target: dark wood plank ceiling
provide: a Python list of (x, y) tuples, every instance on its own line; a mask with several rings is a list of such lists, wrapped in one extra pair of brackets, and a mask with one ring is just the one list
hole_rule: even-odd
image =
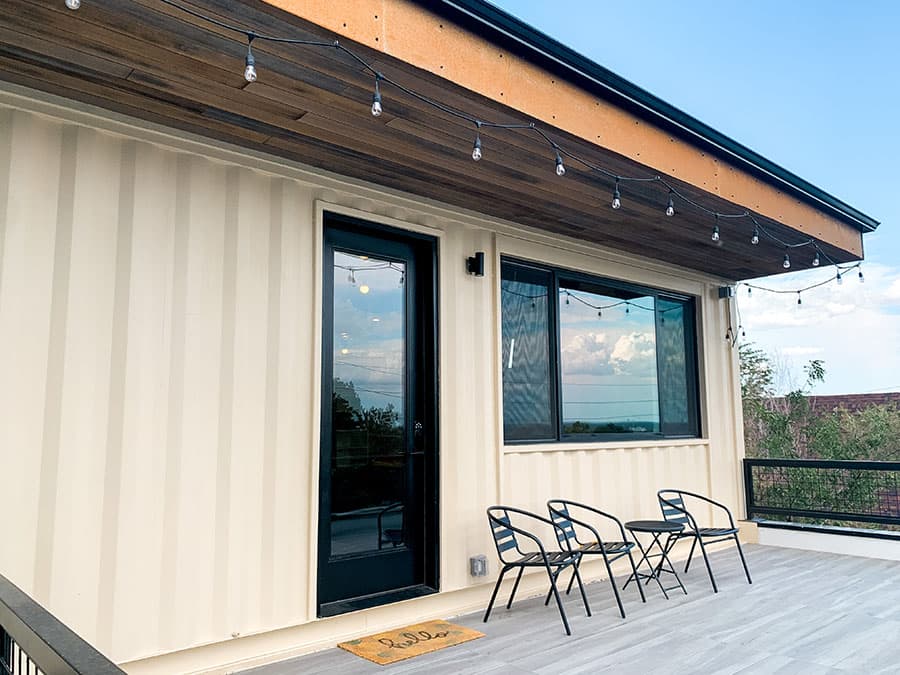
[[(336, 49), (253, 42), (260, 79), (249, 85), (242, 79), (246, 46), (239, 36), (154, 0), (85, 0), (77, 13), (66, 9), (62, 0), (4, 0), (0, 9), (0, 78), (16, 83), (115, 111), (505, 219), (515, 223), (736, 280), (783, 272), (784, 247), (764, 239), (757, 247), (750, 244), (753, 226), (749, 219), (720, 221), (721, 242), (711, 242), (714, 218), (698, 209), (679, 203), (676, 217), (664, 216), (668, 191), (658, 183), (621, 184), (622, 209), (610, 209), (612, 182), (569, 162), (565, 177), (556, 176), (553, 151), (530, 131), (481, 130), (485, 158), (476, 164), (470, 158), (475, 126), (440, 112), (388, 85), (382, 87), (385, 113), (377, 119), (369, 113), (374, 79), (359, 64)], [(363, 46), (341, 42), (379, 69), (415, 91), (486, 120), (513, 123), (529, 122), (521, 114)], [(183, 3), (205, 14), (261, 32), (318, 40), (335, 39), (320, 28), (257, 1), (187, 0)], [(572, 152), (623, 176), (654, 176), (654, 170), (558, 131), (552, 137)], [(732, 214), (744, 209), (720, 197), (669, 178), (685, 195), (711, 209)], [(760, 218), (767, 228), (788, 244), (806, 240), (805, 235), (773, 221)], [(808, 247), (792, 252), (793, 270), (809, 267), (814, 251)], [(823, 250), (837, 262), (854, 259), (841, 249), (822, 244)]]

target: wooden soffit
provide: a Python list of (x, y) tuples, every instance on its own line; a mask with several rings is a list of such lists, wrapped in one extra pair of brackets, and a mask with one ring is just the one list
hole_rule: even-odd
[[(657, 183), (622, 184), (622, 209), (610, 209), (613, 181), (571, 164), (564, 178), (555, 175), (553, 149), (529, 130), (482, 130), (484, 158), (476, 164), (470, 157), (475, 130), (472, 124), (445, 114), (395, 88), (383, 87), (384, 115), (375, 119), (370, 112), (374, 79), (368, 70), (341, 50), (253, 41), (259, 79), (249, 84), (242, 79), (247, 43), (241, 36), (157, 0), (84, 0), (79, 11), (68, 11), (61, 0), (4, 0), (0, 9), (0, 79), (404, 191), (549, 232), (736, 280), (783, 272), (784, 246), (768, 239), (751, 246), (752, 222), (745, 220), (720, 220), (721, 241), (712, 243), (713, 216), (681, 202), (674, 218), (664, 216), (668, 192)], [(183, 7), (256, 32), (322, 41), (336, 40), (397, 82), (443, 104), (498, 123), (536, 122), (562, 147), (620, 176), (662, 176), (690, 199), (722, 214), (753, 210), (766, 229), (788, 244), (816, 238), (823, 252), (838, 263), (862, 258), (860, 231), (671, 134), (406, 0), (184, 0)], [(794, 270), (808, 267), (813, 257), (812, 247), (791, 251)]]

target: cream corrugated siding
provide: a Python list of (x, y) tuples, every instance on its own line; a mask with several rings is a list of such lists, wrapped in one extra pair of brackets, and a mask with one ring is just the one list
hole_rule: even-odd
[(2, 360), (3, 464), (15, 510), (8, 533), (17, 546), (2, 549), (3, 570), (91, 640), (121, 659), (223, 639), (232, 634), (307, 621), (308, 523), (313, 371), (313, 215), (310, 194), (295, 182), (8, 109), (2, 112), (0, 147), (11, 147), (1, 160), (9, 165), (0, 292), (0, 356)]
[[(729, 320), (711, 282), (610, 254), (599, 256), (577, 246), (296, 167), (122, 124), (24, 97), (12, 89), (0, 93), (0, 460), (8, 512), (0, 554), (0, 570), (103, 651), (135, 673), (226, 670), (332, 643), (342, 638), (483, 606), (491, 584), (468, 576), (468, 556), (485, 552), (497, 572), (483, 508), (502, 500), (542, 511), (545, 499), (562, 495), (597, 504), (628, 518), (656, 515), (655, 490), (670, 484), (699, 489), (738, 505), (740, 434), (734, 390), (734, 354), (720, 341)], [(341, 210), (431, 234), (439, 239), (440, 403), (441, 595), (315, 622), (321, 247), (320, 209)], [(497, 260), (504, 253), (696, 294), (703, 322), (704, 409), (710, 439), (643, 446), (502, 447)], [(487, 252), (486, 277), (467, 276), (463, 260), (478, 249)]]

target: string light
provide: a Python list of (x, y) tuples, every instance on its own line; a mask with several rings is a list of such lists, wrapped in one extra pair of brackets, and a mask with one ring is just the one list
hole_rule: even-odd
[[(659, 175), (645, 177), (631, 176), (621, 176), (584, 158), (564, 150), (544, 131), (534, 123), (503, 123), (480, 120), (470, 113), (455, 108), (417, 92), (377, 71), (373, 65), (336, 40), (327, 41), (293, 38), (249, 32), (243, 28), (204, 14), (175, 0), (160, 0), (160, 2), (224, 30), (248, 37), (248, 50), (245, 62), (245, 78), (249, 83), (256, 80), (255, 60), (249, 45), (254, 39), (278, 43), (304, 46), (312, 48), (330, 48), (341, 52), (375, 77), (375, 89), (372, 100), (371, 113), (377, 118), (383, 111), (380, 82), (386, 82), (419, 101), (450, 116), (475, 124), (478, 128), (485, 127), (496, 129), (531, 131), (549, 144), (556, 154), (556, 172), (559, 177), (565, 175), (566, 167), (563, 161), (563, 155), (589, 171), (616, 180), (612, 205), (615, 210), (621, 207), (619, 182), (647, 182), (658, 183), (668, 190), (669, 196), (665, 213), (669, 216), (675, 216), (675, 199), (718, 218), (747, 219), (754, 225), (751, 243), (757, 246), (763, 236), (775, 243), (788, 249), (812, 246), (817, 250), (811, 266), (818, 266), (815, 261), (823, 257), (828, 264), (838, 265), (821, 250), (816, 240), (811, 238), (794, 243), (783, 241), (779, 236), (762, 225), (754, 214), (746, 210), (739, 213), (722, 213), (701, 204), (682, 193), (665, 178)], [(479, 161), (481, 153), (480, 136), (478, 132), (472, 152), (473, 161)], [(66, 7), (73, 10), (80, 8), (81, 0), (65, 0)]]
[(472, 146), (472, 159), (476, 161), (476, 162), (481, 161), (481, 122), (476, 122), (475, 124), (477, 128), (475, 132), (475, 145)]
[(850, 271), (862, 267), (860, 262), (854, 264), (841, 267), (840, 265), (836, 267), (834, 276), (805, 286), (800, 288), (790, 289), (782, 289), (763, 286), (746, 282), (740, 282), (738, 286), (743, 285), (747, 287), (748, 295), (752, 295), (754, 289), (776, 294), (797, 293), (804, 293), (809, 291), (826, 285), (832, 282), (842, 284), (844, 274)]
[(77, 10), (80, 8), (81, 4), (80, 0), (65, 0), (65, 6), (70, 10)]
[(802, 305), (801, 293), (802, 292), (798, 290), (797, 293), (797, 304), (798, 306)]
[(380, 73), (376, 73), (375, 78), (375, 87), (373, 96), (373, 100), (371, 108), (371, 112), (374, 117), (380, 117), (383, 111), (382, 102), (382, 98), (379, 86), (379, 81), (384, 78)]
[(858, 276), (860, 283), (864, 283), (865, 280), (861, 266), (858, 269)]
[(711, 239), (714, 242), (720, 242), (720, 232), (718, 222), (718, 215), (716, 215), (716, 223), (714, 227), (712, 232)]
[(812, 264), (813, 267), (818, 267), (820, 264), (820, 256), (818, 251), (817, 250), (811, 264)]
[(248, 41), (247, 48), (247, 54), (245, 60), (244, 79), (249, 83), (255, 82), (257, 79), (257, 72), (255, 66), (255, 59), (251, 48), (252, 42), (255, 36), (253, 33), (248, 33), (247, 36)]
[(566, 168), (563, 162), (563, 160), (558, 148), (556, 150), (556, 174), (561, 177), (565, 175), (566, 171)]
[(785, 269), (790, 269), (791, 265), (791, 263), (790, 258), (788, 253), (785, 253), (783, 261), (782, 266)]

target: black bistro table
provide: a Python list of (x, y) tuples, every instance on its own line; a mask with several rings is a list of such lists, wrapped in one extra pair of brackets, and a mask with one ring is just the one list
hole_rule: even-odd
[[(642, 558), (637, 564), (634, 572), (625, 583), (623, 590), (632, 580), (639, 584), (641, 579), (655, 580), (666, 598), (669, 598), (667, 591), (680, 587), (683, 592), (688, 594), (670, 560), (668, 554), (677, 539), (674, 535), (679, 533), (685, 528), (682, 523), (657, 520), (638, 520), (624, 523), (624, 527), (630, 531), (642, 554)], [(660, 572), (672, 573), (677, 582), (677, 586), (664, 587), (660, 579)], [(644, 533), (652, 535), (650, 543), (645, 547), (636, 533)], [(646, 564), (650, 572), (641, 572), (641, 567)], [(666, 534), (666, 539), (661, 543), (660, 538)], [(657, 565), (652, 561), (659, 559)]]

